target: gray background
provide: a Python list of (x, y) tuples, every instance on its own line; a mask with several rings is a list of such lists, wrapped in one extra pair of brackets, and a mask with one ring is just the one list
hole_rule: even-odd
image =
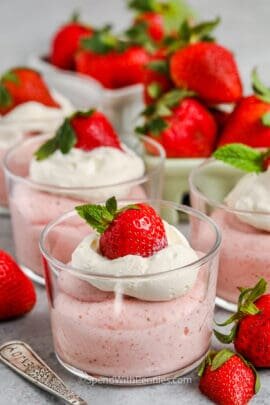
[[(0, 0), (0, 72), (14, 65), (25, 63), (30, 54), (39, 53), (45, 49), (54, 29), (68, 18), (74, 8), (80, 9), (84, 20), (97, 25), (111, 21), (119, 28), (126, 26), (131, 16), (124, 10), (124, 0)], [(31, 314), (19, 320), (0, 324), (0, 343), (12, 339), (22, 339), (29, 343), (69, 385), (91, 404), (100, 405), (107, 404), (114, 405), (118, 404), (139, 405), (150, 404), (163, 405), (208, 404), (208, 400), (200, 395), (197, 388), (197, 376), (192, 372), (193, 383), (186, 385), (166, 385), (143, 388), (115, 388), (99, 386), (91, 387), (84, 382), (68, 374), (58, 365), (53, 353), (49, 322), (47, 314), (45, 293), (43, 289), (38, 289), (38, 304)], [(270, 28), (269, 24), (270, 14), (270, 0), (192, 0), (190, 2), (202, 18), (212, 18), (218, 15), (222, 17), (222, 24), (217, 31), (217, 35), (221, 43), (229, 47), (235, 52), (246, 87), (248, 88), (250, 71), (255, 65), (259, 67), (262, 77), (270, 83), (270, 56), (269, 45)], [(17, 404), (42, 405), (56, 403), (52, 397), (30, 386), (0, 363), (0, 405), (13, 405)], [(0, 248), (13, 251), (9, 219), (0, 218)], [(262, 380), (262, 389), (260, 393), (251, 403), (257, 404), (270, 404), (270, 387), (269, 383), (270, 373), (265, 371), (260, 373)], [(228, 315), (222, 311), (217, 311), (217, 319), (223, 319)]]

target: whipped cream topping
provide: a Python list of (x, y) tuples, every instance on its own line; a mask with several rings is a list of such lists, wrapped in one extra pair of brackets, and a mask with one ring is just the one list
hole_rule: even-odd
[(137, 179), (143, 176), (145, 169), (143, 160), (127, 147), (122, 144), (123, 151), (112, 147), (99, 147), (87, 152), (78, 148), (72, 148), (68, 154), (63, 154), (58, 150), (56, 151), (46, 159), (39, 161), (33, 158), (30, 165), (30, 178), (34, 181), (43, 184), (64, 187), (100, 187), (100, 189), (92, 190), (76, 190), (64, 191), (65, 194), (96, 201), (103, 200), (114, 194), (117, 198), (125, 197), (129, 191), (128, 186), (119, 184), (128, 181)]
[(28, 102), (21, 104), (5, 115), (0, 116), (0, 148), (8, 148), (12, 146), (22, 139), (25, 134), (33, 132), (52, 133), (60, 126), (63, 121), (64, 117), (69, 116), (74, 110), (74, 108), (68, 100), (57, 92), (51, 91), (53, 98), (57, 101), (61, 108), (55, 108), (49, 107), (37, 102)]
[(131, 276), (147, 276), (158, 272), (163, 274), (142, 279), (120, 280), (118, 281), (114, 279), (106, 280), (80, 275), (79, 277), (83, 279), (102, 291), (110, 291), (119, 292), (141, 300), (154, 301), (167, 301), (186, 294), (193, 286), (197, 278), (198, 268), (181, 269), (168, 274), (168, 270), (176, 269), (189, 264), (198, 260), (197, 254), (191, 247), (185, 237), (174, 227), (163, 221), (168, 242), (168, 246), (150, 257), (143, 257), (135, 255), (129, 255), (115, 259), (110, 260), (100, 254), (98, 250), (99, 242), (99, 236), (94, 232), (84, 238), (74, 251), (72, 255), (72, 259), (71, 263), (73, 267), (99, 274), (116, 277)]
[[(252, 173), (243, 176), (240, 180), (227, 196), (224, 201), (230, 208), (240, 210), (254, 212), (251, 214), (238, 214), (237, 216), (241, 221), (253, 226), (258, 229), (264, 230), (270, 232), (270, 168), (266, 171), (258, 174)], [(263, 211), (267, 215), (260, 214), (258, 213)]]

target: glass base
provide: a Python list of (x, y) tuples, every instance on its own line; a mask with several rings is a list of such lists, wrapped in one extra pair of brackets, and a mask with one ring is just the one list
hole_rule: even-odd
[(10, 215), (10, 211), (8, 207), (2, 206), (0, 204), (0, 216), (8, 216)]
[(31, 280), (40, 285), (45, 286), (45, 281), (43, 277), (37, 274), (27, 267), (19, 263), (20, 268), (23, 270), (23, 271)]
[(225, 300), (225, 299), (218, 297), (216, 297), (215, 303), (217, 306), (230, 312), (237, 312), (237, 305), (228, 301)]
[(188, 366), (182, 369), (169, 373), (157, 376), (149, 377), (121, 377), (103, 376), (91, 374), (76, 368), (66, 363), (61, 359), (56, 352), (56, 357), (60, 364), (68, 371), (76, 376), (87, 380), (93, 384), (113, 385), (120, 386), (139, 386), (154, 385), (162, 383), (166, 383), (170, 381), (175, 380), (189, 373), (198, 367), (208, 353), (210, 348), (209, 348), (202, 357)]

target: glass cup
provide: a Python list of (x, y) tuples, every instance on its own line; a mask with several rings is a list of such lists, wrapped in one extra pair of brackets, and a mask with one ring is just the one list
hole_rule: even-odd
[[(185, 225), (178, 223), (180, 229), (186, 236), (191, 246), (197, 253), (199, 258), (194, 262), (179, 268), (169, 268), (164, 273), (157, 267), (155, 273), (140, 275), (126, 275), (123, 268), (122, 276), (114, 276), (97, 273), (94, 263), (84, 270), (72, 267), (70, 263), (73, 251), (83, 239), (93, 231), (75, 211), (68, 212), (46, 226), (41, 235), (40, 246), (43, 258), (47, 291), (55, 351), (59, 361), (69, 372), (94, 382), (125, 385), (141, 385), (159, 383), (178, 377), (189, 372), (199, 364), (210, 348), (214, 310), (220, 241), (220, 233), (214, 222), (208, 217), (196, 210), (170, 202), (155, 200), (143, 200), (154, 207), (159, 212), (163, 210), (177, 212), (179, 217), (185, 212), (188, 221)], [(155, 292), (162, 290), (166, 297), (163, 301), (147, 301), (142, 296), (143, 292), (150, 290)], [(200, 227), (206, 228), (209, 236), (207, 242), (197, 239), (196, 235)], [(120, 206), (140, 202), (135, 199), (119, 202)], [(129, 296), (129, 288), (136, 288), (137, 299)], [(182, 292), (178, 295), (173, 293), (175, 286)]]
[[(217, 290), (217, 304), (223, 308), (231, 311), (235, 311), (239, 293), (238, 287), (250, 287), (257, 283), (259, 278), (263, 277), (270, 283), (270, 233), (255, 228), (245, 222), (245, 218), (255, 213), (228, 208), (223, 201), (226, 196), (234, 187), (239, 180), (246, 173), (214, 159), (209, 159), (199, 167), (194, 169), (190, 177), (191, 201), (192, 207), (197, 209), (210, 216), (218, 225), (222, 232), (222, 243), (220, 257), (219, 272)], [(207, 230), (202, 226), (198, 231), (197, 238), (207, 239), (208, 235)], [(269, 213), (259, 212), (256, 215), (260, 221), (266, 220), (270, 221), (270, 217)]]
[[(29, 167), (34, 152), (50, 137), (43, 135), (22, 142), (9, 151), (5, 159), (5, 174), (9, 197), (9, 202), (17, 260), (24, 271), (36, 282), (44, 284), (43, 272), (38, 242), (41, 231), (47, 223), (56, 218), (61, 214), (83, 203), (102, 201), (114, 195), (118, 198), (159, 198), (161, 193), (164, 158), (164, 152), (158, 143), (146, 138), (140, 140), (134, 137), (126, 138), (126, 143), (144, 160), (146, 169), (144, 176), (136, 179), (118, 184), (102, 185), (98, 187), (77, 187), (62, 187), (40, 184), (29, 179)], [(148, 153), (150, 149), (152, 154)]]

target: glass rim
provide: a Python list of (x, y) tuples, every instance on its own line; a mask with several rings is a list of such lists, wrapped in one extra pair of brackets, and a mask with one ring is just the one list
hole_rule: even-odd
[[(224, 167), (229, 167), (233, 168), (233, 166), (224, 163), (214, 158), (207, 159), (197, 167), (193, 168), (189, 176), (189, 184), (190, 192), (194, 194), (207, 203), (212, 206), (216, 208), (221, 209), (227, 212), (238, 215), (251, 215), (266, 216), (270, 216), (270, 212), (261, 211), (243, 210), (235, 208), (232, 208), (223, 203), (218, 202), (211, 198), (208, 198), (205, 194), (198, 190), (194, 180), (203, 167), (208, 166), (212, 163), (217, 162), (224, 165)], [(237, 170), (241, 171), (240, 169), (234, 168)], [(248, 173), (243, 171), (243, 174)]]
[[(146, 141), (156, 148), (160, 154), (157, 156), (154, 155), (151, 157), (159, 159), (158, 166), (150, 170), (149, 173), (145, 173), (144, 175), (134, 179), (126, 181), (110, 184), (101, 185), (97, 186), (83, 186), (75, 187), (59, 186), (36, 182), (30, 179), (31, 178), (24, 177), (14, 173), (9, 166), (9, 161), (11, 158), (13, 153), (16, 153), (20, 148), (28, 143), (31, 143), (38, 139), (43, 140), (46, 140), (52, 135), (47, 133), (40, 135), (36, 135), (28, 139), (21, 140), (8, 150), (4, 157), (3, 164), (5, 173), (12, 179), (16, 179), (31, 187), (54, 192), (55, 191), (59, 193), (59, 191), (64, 192), (74, 192), (97, 191), (107, 189), (114, 187), (123, 186), (133, 186), (142, 184), (148, 181), (151, 177), (155, 175), (158, 170), (164, 165), (165, 159), (165, 151), (161, 144), (151, 138), (147, 136), (141, 135), (138, 139), (141, 143)], [(126, 141), (120, 140), (123, 144), (131, 149), (125, 142)]]
[(42, 255), (46, 260), (59, 269), (80, 276), (94, 279), (123, 281), (132, 280), (142, 280), (174, 273), (180, 270), (199, 268), (211, 260), (218, 252), (221, 245), (222, 235), (221, 237), (221, 232), (217, 224), (208, 216), (196, 209), (180, 204), (175, 203), (170, 201), (154, 199), (134, 199), (132, 200), (119, 200), (119, 202), (123, 204), (138, 203), (156, 203), (161, 204), (167, 208), (176, 209), (201, 220), (210, 225), (215, 235), (215, 242), (208, 252), (198, 259), (186, 265), (168, 270), (163, 272), (158, 271), (154, 273), (141, 275), (115, 276), (87, 271), (64, 263), (56, 259), (50, 254), (45, 246), (47, 237), (53, 228), (54, 228), (62, 222), (79, 214), (74, 210), (68, 211), (46, 225), (41, 233), (39, 241), (39, 247)]

